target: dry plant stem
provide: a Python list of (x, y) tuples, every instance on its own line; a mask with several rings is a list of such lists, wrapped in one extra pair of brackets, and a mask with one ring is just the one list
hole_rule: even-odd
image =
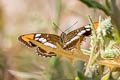
[[(93, 63), (94, 63), (96, 59), (94, 53), (95, 55), (96, 50), (97, 42), (98, 41), (94, 40), (94, 44), (92, 44), (91, 52), (90, 56), (87, 67), (85, 73), (86, 77), (87, 76)], [(92, 32), (95, 40), (96, 37), (97, 39), (97, 34), (95, 28), (93, 24), (92, 18), (89, 16), (88, 15), (89, 20), (91, 23), (91, 27), (93, 31)], [(93, 60), (93, 58), (94, 58), (94, 59)]]
[[(61, 0), (56, 0), (56, 16), (55, 23), (59, 26), (60, 19), (61, 13)], [(55, 25), (54, 29), (55, 33), (57, 33), (57, 29), (58, 29)]]
[(65, 57), (71, 61), (72, 62), (74, 62), (74, 60), (79, 59), (83, 61), (87, 62), (89, 58), (89, 56), (82, 54), (82, 52), (80, 50), (76, 49), (72, 50), (74, 51), (69, 51), (62, 49), (60, 45), (59, 44), (55, 44), (57, 45), (57, 48), (51, 48), (42, 44), (43, 43), (40, 43), (34, 40), (30, 40), (32, 43), (38, 45), (38, 47), (42, 47), (41, 48), (46, 50), (47, 48), (47, 53), (52, 52), (56, 53), (58, 56)]
[[(119, 65), (120, 62), (120, 59), (114, 60), (103, 60), (100, 58), (97, 59), (97, 60), (95, 58), (94, 61), (92, 59), (94, 54), (96, 51), (95, 52), (96, 48), (95, 50), (95, 44), (93, 48), (92, 47), (92, 51), (91, 54), (92, 52), (90, 59), (89, 56), (82, 54), (82, 52), (78, 49), (74, 49), (73, 51), (69, 51), (62, 49), (60, 45), (58, 44), (57, 43), (57, 48), (53, 48), (55, 49), (46, 46), (41, 43), (38, 42), (34, 40), (30, 40), (31, 42), (37, 45), (39, 46), (37, 47), (41, 47), (41, 48), (46, 50), (47, 48), (48, 53), (52, 51), (52, 52), (56, 53), (56, 55), (63, 57), (65, 57), (71, 61), (72, 62), (77, 59), (84, 61), (85, 61), (87, 64), (89, 59), (89, 62), (91, 59), (92, 61), (88, 63), (90, 64), (91, 66), (94, 62), (96, 60), (96, 64), (97, 63), (101, 65), (105, 65), (109, 67), (117, 67), (115, 66), (120, 67), (120, 63)], [(86, 73), (86, 75), (88, 71), (87, 69)], [(88, 68), (89, 70), (89, 65)]]
[(91, 50), (90, 58), (89, 59), (87, 67), (85, 72), (85, 76), (87, 76), (90, 70), (90, 68), (93, 62), (92, 60), (95, 52), (95, 45), (94, 45)]

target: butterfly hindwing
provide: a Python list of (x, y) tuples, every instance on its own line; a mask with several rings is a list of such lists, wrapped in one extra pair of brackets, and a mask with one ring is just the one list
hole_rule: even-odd
[(52, 52), (47, 53), (47, 52), (39, 47), (36, 49), (37, 54), (41, 56), (47, 57), (51, 57), (56, 56), (56, 54)]

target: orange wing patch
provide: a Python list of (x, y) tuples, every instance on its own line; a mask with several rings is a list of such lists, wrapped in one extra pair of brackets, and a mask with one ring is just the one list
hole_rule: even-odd
[(97, 29), (98, 28), (98, 24), (100, 23), (97, 22), (95, 23), (94, 24), (95, 29)]
[(31, 38), (33, 40), (35, 35), (33, 34), (25, 34), (27, 35), (23, 35), (22, 34), (21, 39), (27, 42), (29, 42)]
[(22, 42), (29, 47), (35, 47), (37, 45), (35, 45), (30, 42), (31, 38), (33, 41), (35, 34), (26, 34), (21, 36), (18, 38), (21, 42)]

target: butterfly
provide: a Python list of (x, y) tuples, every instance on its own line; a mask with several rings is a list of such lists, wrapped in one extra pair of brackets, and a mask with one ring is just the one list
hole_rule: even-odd
[[(56, 45), (56, 43), (60, 45), (62, 49), (63, 48), (65, 50), (70, 50), (74, 48), (75, 48), (75, 46), (80, 39), (80, 42), (82, 42), (85, 36), (87, 36), (91, 35), (91, 27), (89, 23), (88, 25), (81, 27), (72, 31), (67, 34), (63, 32), (62, 32), (60, 36), (54, 34), (42, 33), (35, 33), (25, 34), (18, 37), (19, 41), (23, 42), (26, 46), (33, 48), (33, 47), (37, 47), (36, 52), (37, 50), (38, 55), (46, 57), (49, 57), (56, 56), (56, 53), (52, 52), (52, 51), (48, 53), (47, 54), (47, 49), (43, 49), (39, 46), (38, 45), (31, 42), (30, 40), (34, 40), (40, 43), (53, 49), (58, 48)], [(98, 22), (96, 22), (95, 24), (94, 22), (94, 27), (97, 28), (98, 26)]]

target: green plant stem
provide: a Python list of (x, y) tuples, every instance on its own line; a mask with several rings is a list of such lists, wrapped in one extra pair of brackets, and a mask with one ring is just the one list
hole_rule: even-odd
[(95, 46), (93, 46), (91, 52), (90, 56), (87, 67), (85, 72), (85, 76), (87, 76), (89, 72), (92, 62), (92, 59), (94, 54), (94, 50)]
[(104, 12), (106, 15), (110, 15), (110, 12), (109, 11), (105, 6), (94, 0), (79, 0), (82, 2), (88, 6), (88, 7), (100, 9), (100, 10), (104, 11)]
[[(88, 64), (86, 69), (85, 74), (87, 76), (89, 72), (90, 68), (94, 61), (95, 62), (95, 60), (93, 61), (93, 58), (95, 53), (95, 48), (96, 48), (96, 42), (95, 43), (94, 45), (93, 44), (91, 50), (90, 58), (89, 58)], [(94, 37), (97, 37), (97, 34), (95, 30), (95, 28), (93, 24), (93, 22), (90, 16), (88, 18), (89, 18), (89, 20), (91, 22), (91, 27), (93, 31), (93, 35), (94, 35)], [(96, 40), (95, 40), (96, 41)]]
[[(56, 0), (56, 17), (55, 22), (58, 27), (59, 27), (59, 24), (61, 12), (61, 0)], [(58, 29), (55, 25), (54, 29), (55, 33), (57, 33), (57, 29)]]
[(110, 4), (111, 8), (111, 14), (110, 15), (112, 19), (112, 23), (114, 27), (115, 37), (116, 38), (118, 43), (120, 43), (120, 21), (119, 23), (120, 19), (120, 10), (116, 5), (116, 0), (110, 0), (111, 2), (111, 6)]
[(109, 0), (105, 0), (106, 7), (107, 7), (110, 12), (111, 9)]
[(91, 27), (93, 31), (92, 31), (95, 37), (97, 37), (97, 34), (95, 29), (94, 24), (91, 17), (89, 16), (88, 15), (89, 22), (90, 20)]

